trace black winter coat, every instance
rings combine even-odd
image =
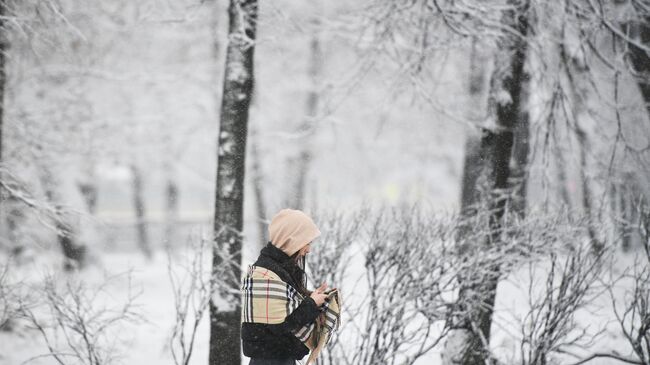
[[[315,321],[320,312],[319,308],[311,297],[306,297],[292,313],[288,315],[283,323],[277,324],[268,324],[244,322],[241,326],[241,336],[244,355],[253,358],[280,359],[290,358],[299,360],[309,353],[309,349],[297,338],[290,331],[300,328],[307,324]],[[261,251],[259,258],[253,265],[266,268],[276,273],[284,281],[296,289],[297,272],[301,269],[291,261],[290,257],[269,242]]]

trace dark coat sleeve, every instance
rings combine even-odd
[[[302,327],[312,322],[314,322],[320,313],[320,309],[319,308],[311,297],[306,297],[295,310],[286,317],[284,322],[280,324],[269,325],[272,332],[279,334],[293,331]]]

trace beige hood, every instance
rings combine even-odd
[[[273,217],[269,227],[269,235],[271,243],[280,249],[288,255],[291,256],[316,238],[320,236],[321,233],[311,218],[301,211],[292,209],[282,209]]]

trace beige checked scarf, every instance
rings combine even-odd
[[[242,281],[242,322],[246,322],[270,324],[281,324],[291,312],[296,309],[305,297],[284,281],[275,273],[265,268],[250,265],[247,274]],[[329,341],[333,332],[340,327],[340,312],[341,304],[339,291],[335,289],[327,293],[330,299],[324,303],[321,309],[321,313],[316,321],[294,331],[293,334],[305,344],[311,352],[306,365],[316,360],[317,356]]]

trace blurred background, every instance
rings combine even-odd
[[[44,195],[49,183],[60,204],[93,217],[92,247],[117,245],[121,249],[137,249],[136,220],[146,220],[152,245],[161,246],[159,232],[172,213],[179,226],[210,222],[213,215],[217,138],[228,21],[227,5],[209,2],[110,2],[102,3],[17,3],[9,10],[26,14],[16,17],[7,58],[7,96],[3,147],[6,164]],[[250,143],[247,151],[246,220],[264,219],[295,199],[295,182],[302,151],[309,150],[311,156],[301,198],[304,207],[354,206],[366,200],[388,202],[429,200],[440,210],[457,206],[462,165],[464,125],[452,118],[463,118],[463,76],[468,70],[453,64],[467,61],[462,49],[449,48],[455,60],[431,61],[421,76],[437,80],[420,96],[402,73],[370,40],[359,39],[362,28],[352,20],[362,15],[347,13],[355,8],[345,4],[271,4],[260,9],[255,61],[255,94],[250,113]],[[266,211],[260,218],[252,181],[259,176]],[[443,103],[451,116],[435,110]],[[435,106],[426,100],[435,96]]]

